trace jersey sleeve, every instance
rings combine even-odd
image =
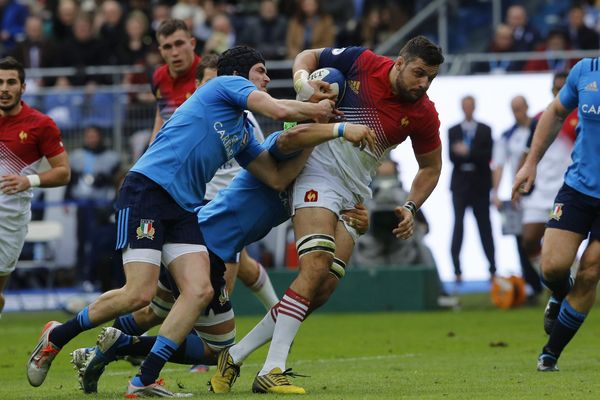
[[[579,100],[578,85],[581,73],[583,63],[585,59],[578,61],[569,73],[565,84],[559,93],[559,99],[565,108],[570,109],[576,108]]]
[[[331,67],[337,69],[345,75],[349,72],[354,63],[367,49],[363,47],[348,47],[346,48],[325,48],[320,55],[318,68]]]
[[[65,151],[61,138],[60,130],[59,129],[52,119],[46,117],[40,127],[40,140],[38,146],[40,153],[44,155],[47,159],[53,157]]]
[[[264,150],[263,148],[253,135],[248,135],[249,139],[248,143],[244,149],[238,153],[235,157],[236,161],[244,168],[246,168],[248,164],[254,160]]]
[[[253,91],[257,90],[256,86],[246,79],[238,76],[232,76],[227,79],[220,80],[220,84],[217,89],[218,91],[218,95],[230,104],[234,104],[243,109],[247,109],[247,101],[248,97]]]
[[[419,130],[414,134],[410,134],[413,149],[415,154],[424,154],[434,150],[441,146],[441,140],[439,134],[440,122],[437,113],[433,107],[431,107],[433,116],[424,120]]]

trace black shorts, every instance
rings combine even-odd
[[[589,235],[590,239],[600,240],[600,199],[595,198],[584,194],[576,190],[565,184],[563,184],[556,197],[549,221],[546,225],[548,227],[570,231],[581,234],[585,236]]]
[[[210,273],[211,285],[214,291],[214,295],[211,301],[204,311],[202,315],[209,315],[210,311],[212,310],[214,314],[221,314],[230,311],[232,307],[227,291],[225,279],[224,275],[225,271],[225,263],[216,255],[209,250],[210,268]],[[179,294],[176,283],[175,282],[167,269],[161,264],[159,280],[160,282],[166,289],[170,290],[174,297],[177,298]]]
[[[128,246],[134,249],[150,249],[161,250],[164,243],[171,243],[204,245],[204,240],[200,231],[196,215],[183,209],[162,187],[150,179],[139,173],[129,172],[126,177],[120,190],[115,206],[117,213],[117,232],[116,249],[123,249]]]

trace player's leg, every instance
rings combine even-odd
[[[254,294],[265,307],[268,310],[279,301],[268,274],[263,266],[258,261],[253,259],[244,248],[240,254],[238,277]]]
[[[476,220],[480,236],[480,238],[487,260],[488,258],[490,276],[493,278],[496,272],[495,249],[492,232],[490,216],[490,202],[488,193],[486,192],[483,196],[481,195],[475,196],[472,203],[472,208],[474,216]]]
[[[132,393],[141,388],[151,385],[156,381],[163,366],[189,333],[200,314],[212,298],[213,292],[210,282],[210,264],[208,254],[204,248],[199,251],[197,247],[204,247],[196,245],[180,245],[167,243],[163,251],[173,255],[172,259],[164,261],[177,285],[180,293],[176,301],[159,330],[157,339],[150,353],[141,365],[139,374],[132,379],[128,392]]]
[[[0,318],[5,304],[4,290],[8,283],[10,275],[15,269],[24,244],[27,231],[27,221],[23,220],[20,227],[16,230],[10,229],[4,226],[0,226]]]
[[[4,289],[6,286],[8,282],[9,277],[9,273],[5,275],[0,275],[0,319],[2,314],[1,314],[5,304]]]
[[[552,371],[557,370],[556,363],[562,352],[584,322],[595,301],[597,285],[600,280],[600,241],[592,238],[582,256],[572,289],[561,304],[559,313],[547,343],[544,347],[538,361],[538,371]]]
[[[278,313],[273,336],[265,363],[255,379],[253,385],[253,392],[294,393],[304,393],[304,389],[289,383],[286,379],[286,362],[290,347],[307,313],[312,301],[317,294],[320,286],[326,279],[335,253],[335,240],[334,236],[337,223],[337,216],[329,209],[317,207],[299,208],[293,218],[299,261],[299,273],[285,293],[278,306]]]
[[[545,219],[547,219],[548,212],[545,209],[545,217],[542,216],[543,210],[531,210],[537,217],[532,216],[526,219],[527,209],[524,213],[523,227],[521,238],[522,242],[522,246],[529,261],[529,268],[523,270],[523,277],[531,289],[534,297],[540,294],[543,289],[539,273],[538,274],[541,252],[541,244],[545,229]]]
[[[462,282],[462,272],[460,262],[460,255],[463,239],[464,216],[467,205],[467,200],[465,195],[453,192],[453,196],[454,218],[455,216],[451,245],[451,252],[456,280],[458,282]]]

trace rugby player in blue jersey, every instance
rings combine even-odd
[[[267,75],[264,60],[258,52],[248,47],[237,47],[224,52],[218,63],[218,77],[197,90],[173,115],[163,126],[149,148],[128,173],[118,196],[117,249],[122,249],[126,284],[121,288],[107,292],[63,325],[53,320],[47,323],[27,364],[27,376],[31,386],[40,386],[45,379],[52,362],[62,347],[80,333],[121,315],[141,308],[149,304],[155,293],[161,260],[168,268],[180,292],[180,296],[162,325],[155,345],[128,387],[128,395],[161,395],[163,388],[155,382],[164,364],[190,331],[201,312],[213,297],[208,254],[193,211],[203,201],[206,184],[222,164],[232,158],[271,187],[280,190],[286,188],[302,167],[301,159],[280,165],[254,138],[244,112],[245,108],[278,120],[329,120],[337,115],[331,100],[312,104],[289,100],[277,100],[257,88],[250,80],[236,75],[236,67],[250,65],[248,75]]]
[[[597,86],[600,81],[600,58],[587,58],[578,62],[569,73],[565,84],[556,97],[541,116],[533,137],[531,149],[522,167],[516,176],[512,192],[515,199],[522,193],[529,193],[535,180],[537,166],[544,154],[559,132],[565,119],[573,109],[578,108],[579,122],[575,144],[571,154],[572,162],[565,174],[565,182],[555,198],[554,206],[544,234],[541,261],[542,282],[553,292],[544,314],[544,325],[551,333],[538,359],[537,369],[544,372],[558,371],[557,361],[566,346],[579,329],[595,302],[597,286],[600,279],[600,161],[600,135],[600,93]],[[573,281],[570,271],[582,241],[589,237],[589,241],[580,260],[577,272]]]
[[[216,364],[216,353],[222,349],[233,344],[235,340],[235,329],[234,316],[225,287],[224,273],[226,260],[230,259],[246,245],[261,239],[274,227],[290,218],[289,194],[285,191],[278,191],[265,184],[246,170],[242,170],[229,186],[219,191],[215,198],[205,206],[197,208],[198,221],[210,255],[212,285],[215,293],[211,302],[194,326],[198,334],[190,334],[170,357],[168,361],[186,364]],[[88,393],[97,391],[97,383],[106,365],[120,356],[146,356],[156,341],[156,337],[128,335],[113,327],[105,328],[98,337],[97,345],[81,365],[75,360],[74,364],[80,369],[80,382],[83,390]],[[307,124],[271,134],[261,146],[280,162],[295,159],[305,162],[313,146],[332,139],[335,124]],[[360,232],[364,233],[368,227],[368,217],[366,209],[346,210],[346,219]],[[343,126],[343,138],[358,145],[371,129],[361,125],[347,124]],[[331,279],[337,281],[345,272],[334,264],[331,268]],[[168,278],[161,274],[161,285],[164,290],[174,287]],[[148,306],[137,312],[154,313],[153,307]],[[84,354],[87,349],[78,349],[73,354]]]

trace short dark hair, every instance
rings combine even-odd
[[[215,54],[207,54],[202,56],[200,63],[198,63],[195,74],[195,78],[200,82],[203,80],[206,69],[217,69],[217,65],[219,56]]]
[[[25,81],[25,73],[24,66],[18,61],[14,58],[9,56],[4,58],[0,59],[0,70],[16,70],[18,73],[18,77],[22,85]]]
[[[160,24],[156,32],[156,37],[157,41],[160,36],[166,37],[171,35],[177,31],[181,30],[187,33],[191,36],[191,33],[187,25],[184,20],[178,19],[166,19]]]
[[[227,75],[234,75],[237,71],[237,74],[247,79],[248,79],[250,69],[256,64],[261,63],[265,64],[265,60],[261,53],[251,47],[245,46],[237,46],[225,51],[219,58],[217,68],[217,72],[218,76]]]
[[[422,59],[427,65],[434,66],[440,65],[444,62],[444,58],[441,47],[437,45],[424,36],[420,35],[409,40],[401,49],[399,55],[403,57],[407,63],[417,58]]]

